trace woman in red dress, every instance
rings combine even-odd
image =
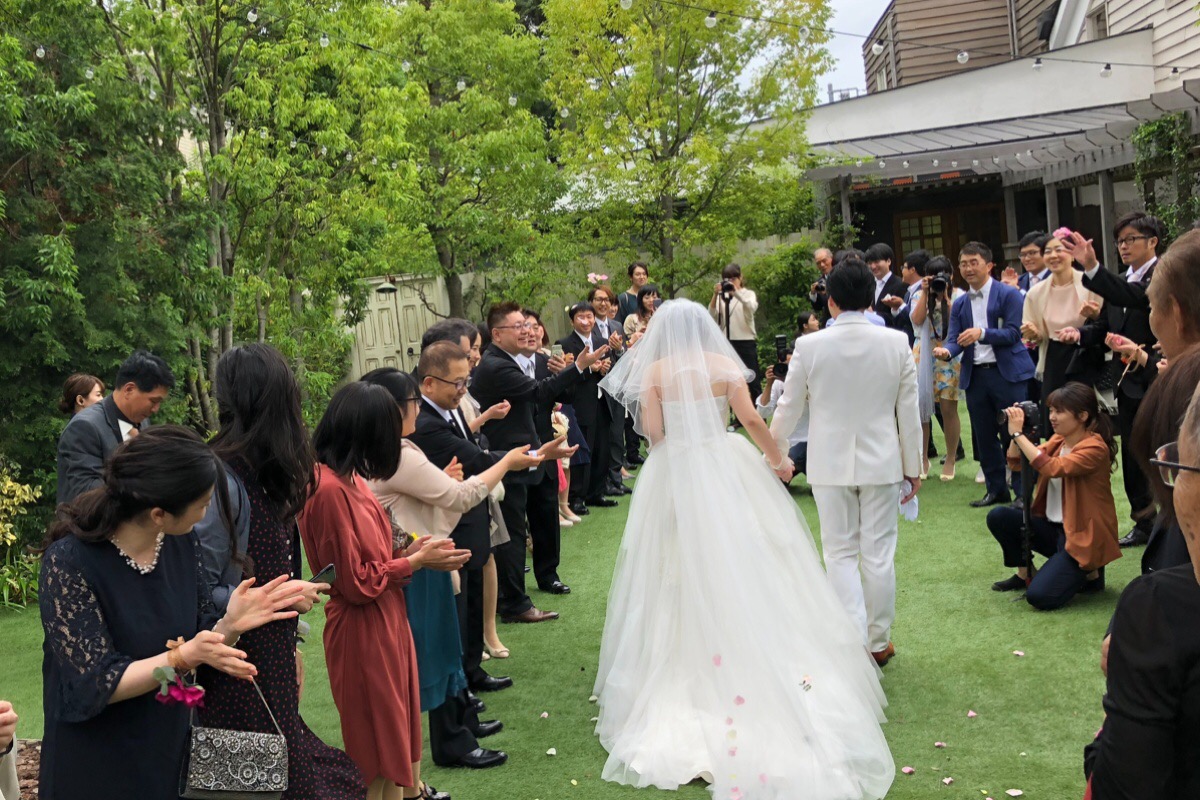
[[[365,479],[388,479],[399,467],[403,421],[393,397],[383,387],[351,382],[334,396],[313,436],[317,459],[317,484],[299,518],[301,536],[313,573],[332,563],[337,572],[326,607],[325,652],[333,698],[340,714],[345,751],[356,762],[369,786],[369,800],[430,797],[420,780],[421,732],[417,662],[402,589],[414,571],[423,567],[451,571],[463,566],[470,551],[456,550],[452,541],[422,537],[408,546],[402,533],[394,537],[388,517],[365,484]]]

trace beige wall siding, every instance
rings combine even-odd
[[[1112,36],[1152,25],[1154,29],[1153,39],[1154,60],[1159,66],[1155,70],[1156,90],[1174,89],[1179,83],[1169,75],[1171,66],[1178,66],[1182,69],[1200,66],[1200,14],[1193,0],[1110,0],[1107,4],[1109,19],[1109,31]]]
[[[894,24],[895,14],[895,2],[882,14],[870,36],[864,42],[862,51],[865,71],[865,86],[868,93],[879,91],[878,76],[881,70],[887,70],[887,89],[896,88],[895,66],[892,62],[892,49],[888,41],[889,22]],[[878,56],[873,53],[873,44],[884,38],[884,52]]]
[[[1007,0],[896,0],[899,73],[902,85],[910,85],[963,71],[1005,62],[1010,59],[1011,47]],[[971,58],[967,65],[959,65],[956,59],[959,46],[971,53]],[[932,44],[939,47],[921,46]]]

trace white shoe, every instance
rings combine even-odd
[[[569,528],[574,526],[572,521],[560,516],[560,528]]]
[[[574,524],[578,524],[582,522],[582,518],[576,515],[568,509],[564,510],[560,507],[560,520],[564,519]]]
[[[986,484],[986,477],[981,467],[975,478],[975,483],[980,484]]]

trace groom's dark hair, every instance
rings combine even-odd
[[[842,311],[861,311],[871,307],[875,291],[875,279],[864,262],[852,257],[845,260],[831,271],[826,281],[827,294]]]

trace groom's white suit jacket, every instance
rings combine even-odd
[[[799,338],[771,426],[771,433],[785,454],[788,448],[788,437],[807,408],[810,416],[806,477],[810,485],[861,486],[900,483],[905,476],[918,476],[921,472],[922,429],[919,415],[917,378],[913,355],[904,332],[873,325],[863,314],[843,313],[831,327]]]

